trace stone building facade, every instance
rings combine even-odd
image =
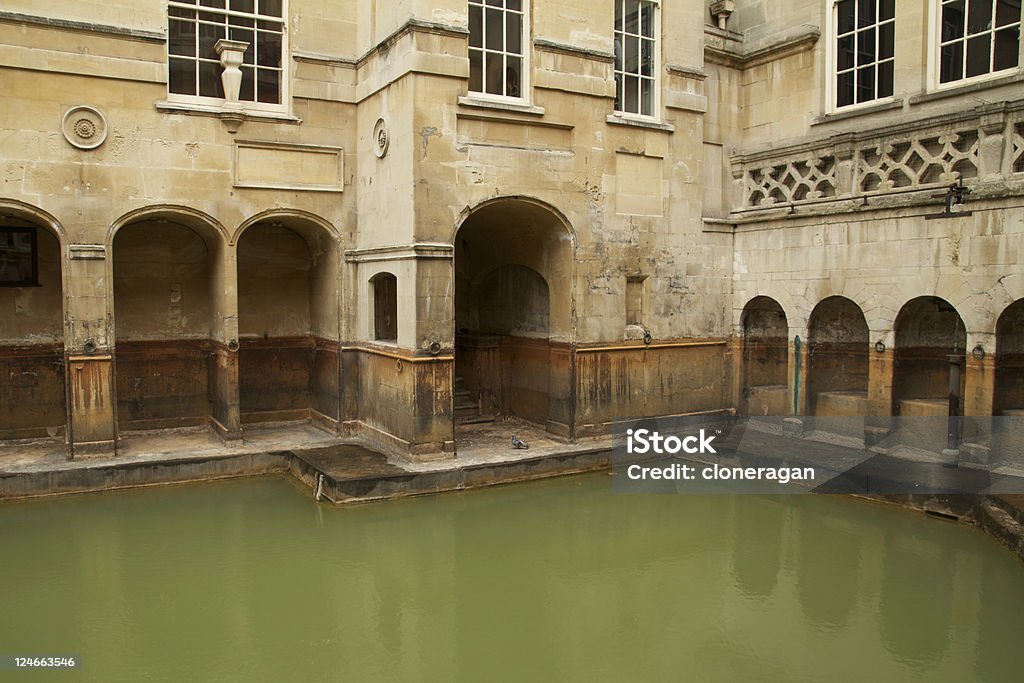
[[[118,437],[133,430],[208,425],[226,441],[244,438],[247,424],[303,420],[419,459],[454,452],[458,414],[519,416],[566,440],[604,434],[637,417],[730,411],[760,415],[862,416],[870,440],[891,415],[946,415],[951,355],[964,357],[959,394],[964,414],[983,417],[1024,409],[1024,275],[1018,259],[1024,225],[1024,101],[1019,0],[856,0],[607,0],[372,0],[334,4],[308,0],[227,0],[59,3],[9,0],[0,11],[0,403],[0,439],[60,438],[71,456],[116,452]],[[990,430],[980,421],[963,435],[979,458],[989,457]],[[945,193],[960,180],[971,194],[945,218]]]

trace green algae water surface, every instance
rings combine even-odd
[[[1024,663],[1024,568],[1015,557],[976,530],[854,500],[821,496],[756,496],[614,495],[607,476],[596,475],[340,509],[317,506],[287,479],[267,478],[0,505],[0,654],[75,655],[80,667],[72,672],[0,670],[0,681],[217,681],[1019,681]]]

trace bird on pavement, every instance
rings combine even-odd
[[[511,444],[513,448],[518,449],[528,449],[528,445],[524,442],[516,437],[517,436],[512,436]]]

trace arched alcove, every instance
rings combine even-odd
[[[808,386],[811,414],[818,416],[861,416],[866,415],[869,365],[869,330],[864,316],[859,306],[848,298],[835,296],[820,301],[810,316],[808,334],[809,369]]]
[[[212,413],[210,379],[213,370],[211,354],[217,294],[215,284],[220,252],[224,247],[220,232],[186,215],[162,214],[158,217],[144,215],[117,228],[112,243],[116,386],[119,431],[187,426],[207,424]]]
[[[743,413],[752,416],[785,415],[790,413],[788,402],[788,322],[784,311],[779,303],[770,297],[759,296],[750,300],[744,308],[742,317],[743,333]]]
[[[568,433],[571,407],[571,372],[563,360],[571,332],[571,291],[573,256],[571,231],[556,211],[532,200],[510,198],[488,202],[467,215],[456,234],[455,279],[456,359],[456,417],[474,418],[499,414],[514,415],[550,429],[555,423]]]
[[[0,439],[29,438],[64,435],[67,423],[64,347],[62,253],[60,239],[50,227],[28,215],[0,206]]]
[[[301,216],[275,215],[257,219],[245,226],[237,240],[240,408],[242,423],[277,421],[310,420],[319,425],[335,426],[340,416],[340,376],[338,247],[334,235],[318,222]]]

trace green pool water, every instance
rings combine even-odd
[[[604,474],[338,509],[318,506],[289,479],[276,477],[82,496],[0,505],[0,654],[75,654],[81,665],[74,672],[0,670],[0,680],[223,681],[1017,681],[1024,680],[1024,564],[980,532],[960,525],[844,498],[821,496],[614,495]]]

